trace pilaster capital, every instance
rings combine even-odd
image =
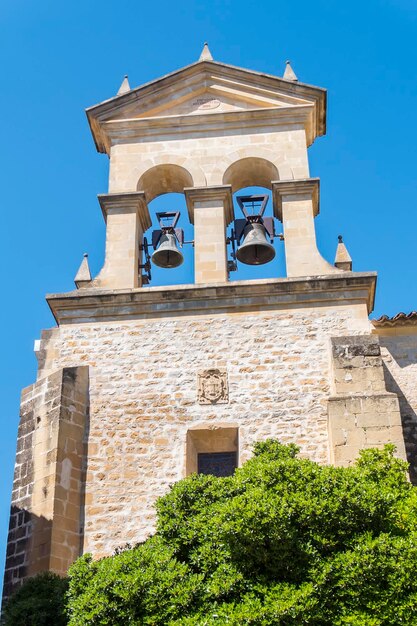
[[[190,221],[194,225],[194,211],[196,203],[207,203],[209,209],[211,203],[213,207],[218,202],[217,206],[223,205],[225,213],[225,219],[227,226],[234,218],[232,189],[232,185],[217,185],[219,186],[197,187],[184,188],[184,192],[186,200]]]
[[[125,192],[123,193],[99,194],[98,198],[106,223],[109,212],[115,212],[120,214],[137,212],[139,223],[144,233],[151,225],[151,219],[144,192]]]
[[[301,196],[310,196],[313,203],[313,213],[314,217],[318,215],[319,211],[319,198],[320,178],[309,178],[307,179],[297,179],[277,181],[272,181],[272,192],[275,217],[282,222],[282,201],[284,196],[290,196],[292,200],[296,201]]]

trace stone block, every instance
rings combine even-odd
[[[354,335],[356,336],[331,337],[332,355],[336,363],[340,363],[342,365],[351,365],[352,360],[356,357],[380,357],[381,351],[378,338],[373,335]]]
[[[382,444],[394,443],[403,442],[403,434],[401,425],[397,425],[399,426],[383,427],[384,426],[378,427],[366,428],[366,445],[371,447],[375,445]]]
[[[359,451],[356,445],[349,446],[348,444],[343,446],[338,446],[334,448],[334,464],[337,466],[348,466],[353,464],[357,458]]]
[[[381,427],[390,427],[390,414],[388,413],[366,412],[368,413],[361,413],[357,415],[357,426],[368,429],[368,428]]]
[[[347,445],[348,435],[346,429],[342,428],[334,427],[333,425],[329,433],[329,442],[332,447]]]
[[[342,414],[337,415],[333,414],[332,410],[329,407],[329,428],[334,431],[338,429],[343,430],[350,430],[356,427],[356,416],[353,414],[348,414],[348,413],[341,415]]]
[[[359,450],[366,446],[367,443],[366,438],[366,432],[364,428],[356,427],[347,432],[347,436],[346,445],[351,447],[355,447]]]

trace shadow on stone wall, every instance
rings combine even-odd
[[[402,390],[385,364],[383,365],[384,375],[387,391],[398,394],[401,417],[407,460],[409,464],[410,478],[412,484],[417,485],[417,414],[411,406],[408,401]]]
[[[7,547],[3,591],[3,602],[17,589],[28,576],[49,569],[50,548],[52,529],[52,521],[43,517],[39,517],[28,511],[12,505],[11,509]],[[37,545],[32,544],[34,535],[38,538]],[[31,567],[29,572],[29,554],[31,558]]]
[[[86,489],[86,479],[89,462],[88,449],[88,444],[90,432],[90,395],[88,389],[88,402],[86,407],[85,424],[85,428],[83,438],[83,459],[81,471],[81,480],[80,503],[80,534],[79,555],[83,555],[83,550],[85,526],[85,511]]]

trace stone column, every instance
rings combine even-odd
[[[341,271],[326,261],[320,254],[317,247],[315,230],[314,217],[319,213],[319,178],[272,182],[272,186],[274,206],[274,214],[283,224],[285,242],[286,268],[288,277],[323,275]]]
[[[231,185],[216,186],[184,189],[191,223],[194,224],[195,258],[195,283],[202,284],[224,282],[228,281],[226,238],[226,228],[233,219],[233,206]]]
[[[398,456],[406,460],[404,440],[398,398],[396,394],[387,392],[385,384],[380,345],[377,337],[370,335],[363,336],[339,337],[331,338],[332,380],[333,395],[329,398],[328,415],[330,461],[336,465],[348,465],[356,459],[361,449],[369,447],[380,447],[388,443],[395,444]]]
[[[81,553],[84,473],[84,449],[89,407],[89,383],[88,366],[61,369],[23,390],[22,397],[8,541],[3,594],[5,599],[27,577],[49,570],[61,575],[66,574],[68,568]]]
[[[142,286],[141,277],[142,272],[137,268],[142,258],[139,246],[142,244],[143,234],[151,225],[151,220],[144,193],[140,192],[128,192],[130,193],[104,194],[98,196],[106,223],[106,240],[105,263],[99,275],[92,281],[91,286],[115,289],[137,288]]]

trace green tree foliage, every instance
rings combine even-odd
[[[86,554],[70,570],[70,625],[215,625],[339,625],[364,626],[417,625],[417,500],[415,490],[407,481],[405,464],[394,458],[392,448],[365,451],[353,468],[324,467],[297,457],[297,448],[268,441],[255,446],[255,456],[231,477],[193,476],[174,485],[170,493],[158,502],[158,526],[156,535],[143,544],[96,563]]]
[[[356,465],[347,469],[321,465],[297,457],[297,447],[270,440],[256,445],[254,457],[228,478],[194,475],[174,485],[169,494],[157,501],[158,523],[156,535],[141,545],[97,562],[87,555],[79,559],[70,570],[69,610],[70,626],[131,625],[211,626],[215,625],[300,626],[347,626],[417,625],[417,492],[406,479],[406,464],[395,458],[391,447],[363,451]]]
[[[2,626],[65,626],[68,622],[65,611],[66,593],[68,586],[68,581],[50,572],[44,572],[27,580],[11,597],[4,608],[2,619]]]

